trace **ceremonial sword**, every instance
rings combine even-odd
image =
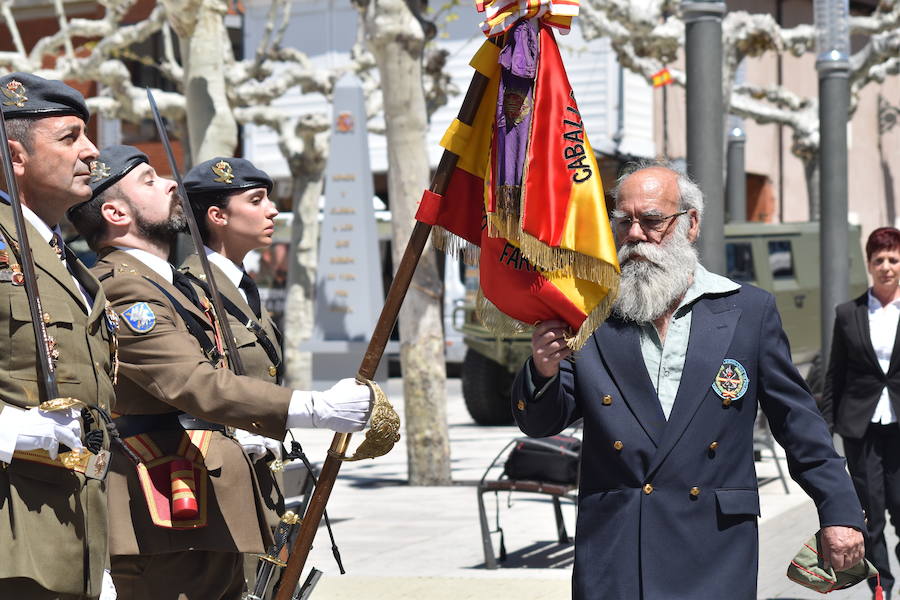
[[[286,545],[295,526],[301,520],[300,516],[288,510],[281,518],[274,536],[274,542],[267,553],[263,555],[257,555],[260,559],[260,565],[257,572],[255,585],[253,591],[245,595],[244,600],[264,600],[265,594],[268,587],[275,567],[283,567],[287,564],[280,559],[280,554]]]
[[[215,314],[225,342],[230,367],[237,375],[244,375],[245,371],[236,344],[227,315],[224,309],[216,282],[204,249],[204,244],[198,228],[178,166],[175,160],[169,138],[151,90],[147,87],[146,91],[157,130],[164,148],[172,174],[177,183],[179,193],[185,218],[188,224],[189,231],[203,271],[210,289],[210,299],[213,305]]]
[[[37,364],[45,400],[38,405],[40,410],[51,412],[78,406],[82,408],[81,417],[87,427],[93,419],[84,402],[76,398],[60,397],[55,370],[51,353],[51,344],[43,314],[34,261],[12,164],[5,117],[0,109],[0,155],[7,184],[19,251],[19,259],[37,351]],[[98,405],[93,408],[100,416],[111,439],[119,443],[132,460],[137,460],[136,456],[121,440],[109,414]],[[96,429],[84,434],[85,446],[93,455],[98,455],[102,449],[103,435],[102,430]],[[19,408],[30,409],[29,405],[21,404]],[[104,465],[108,469],[108,459]],[[62,445],[59,450],[64,451]]]

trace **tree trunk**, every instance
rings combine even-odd
[[[191,31],[183,31],[187,23],[179,23],[176,29],[179,35],[184,65],[184,90],[188,130],[193,165],[216,156],[233,156],[237,143],[237,126],[226,93],[223,56],[230,42],[224,24],[225,5],[218,0],[204,0],[192,6],[198,10]]]
[[[423,30],[404,0],[379,0],[363,7],[368,42],[377,62],[383,97],[389,164],[388,183],[390,207],[392,215],[394,265],[398,265],[411,233],[418,200],[427,184],[430,171],[426,146],[427,119],[422,76],[422,60],[425,44]],[[399,317],[408,456],[409,482],[413,485],[443,485],[451,482],[448,431],[446,417],[444,341],[441,318],[441,281],[434,252],[426,251],[419,262]]]
[[[296,389],[312,389],[312,356],[310,352],[300,350],[299,345],[311,338],[313,329],[314,305],[319,227],[318,222],[318,203],[323,187],[323,170],[314,171],[294,172],[292,196],[293,200],[293,217],[289,258],[289,269],[286,290],[286,300],[283,323],[285,339],[290,342],[284,345],[286,386]]]

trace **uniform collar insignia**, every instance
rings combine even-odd
[[[108,165],[98,160],[95,160],[90,162],[90,168],[91,182],[97,182],[110,176],[110,169]]]
[[[2,93],[8,100],[3,102],[3,105],[8,106],[15,106],[21,109],[28,100],[25,86],[20,82],[16,80],[10,80],[2,89]]]
[[[153,329],[156,323],[156,317],[153,311],[146,302],[140,302],[134,304],[121,314],[122,319],[129,328],[136,333],[142,334],[147,333]]]
[[[213,172],[218,176],[213,181],[220,183],[231,184],[234,178],[232,166],[226,161],[223,160],[218,162],[211,167]]]

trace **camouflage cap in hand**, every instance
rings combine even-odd
[[[854,566],[842,571],[836,571],[830,566],[826,569],[824,565],[824,561],[818,550],[818,533],[806,542],[792,560],[787,571],[787,577],[798,584],[823,594],[833,591],[851,587],[871,577],[878,575],[878,571],[868,560],[864,559]]]

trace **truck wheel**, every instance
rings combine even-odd
[[[480,425],[506,425],[514,422],[510,405],[510,392],[513,376],[501,365],[471,349],[467,349],[463,363],[461,377],[463,395],[468,412],[475,422]]]

